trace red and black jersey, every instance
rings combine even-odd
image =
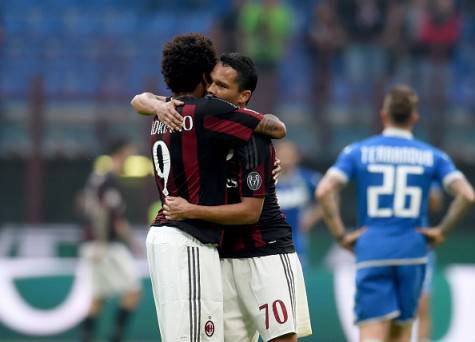
[[[111,172],[100,174],[93,172],[89,178],[83,193],[83,202],[82,209],[86,228],[85,235],[85,240],[95,240],[100,236],[104,236],[107,241],[116,241],[120,240],[117,231],[117,225],[120,220],[124,220],[125,204],[123,193],[118,177],[115,173]]]
[[[184,118],[182,132],[170,132],[165,125],[155,118],[152,125],[151,134],[151,149],[155,172],[156,184],[163,204],[165,196],[179,196],[194,204],[205,205],[220,205],[226,203],[226,157],[230,148],[246,143],[251,137],[254,130],[264,116],[253,111],[240,108],[226,101],[210,96],[202,98],[184,97],[179,99],[185,103],[177,109]],[[213,223],[197,220],[167,221],[161,210],[152,225],[164,225],[176,227],[188,233],[204,243],[221,243],[221,226]]]
[[[287,222],[279,206],[276,194],[275,183],[272,175],[275,159],[275,151],[270,139],[260,135],[253,135],[252,139],[246,144],[238,147],[234,150],[234,155],[228,166],[229,178],[227,183],[228,193],[228,203],[238,203],[241,197],[264,197],[264,206],[259,220],[255,225],[241,226],[226,226],[224,230],[223,241],[219,249],[221,258],[246,258],[295,252],[294,242],[293,244],[291,227]]]

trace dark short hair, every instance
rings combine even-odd
[[[200,34],[186,34],[177,36],[171,41],[166,44],[163,50],[162,69],[162,74],[168,87],[173,93],[190,92],[194,90],[203,80],[203,74],[206,78],[208,82],[211,80],[210,74],[217,62],[216,52],[210,39]]]
[[[392,88],[385,97],[383,106],[383,110],[387,112],[394,123],[399,124],[404,124],[408,123],[412,113],[416,111],[417,107],[418,99],[417,95],[415,91],[409,87],[405,85],[399,85]]]
[[[131,142],[127,137],[123,137],[121,136],[119,137],[115,137],[111,139],[110,140],[107,146],[107,153],[110,155],[114,155],[118,153],[124,148],[130,146],[131,146]]]
[[[251,58],[248,57],[236,52],[230,53],[225,53],[220,56],[220,61],[223,65],[228,66],[236,70],[237,74],[237,81],[240,91],[249,90],[254,93],[257,85],[258,77],[257,70],[255,65]]]

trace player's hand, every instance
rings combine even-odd
[[[163,212],[167,220],[181,221],[188,218],[187,214],[189,211],[191,204],[183,198],[179,197],[174,197],[171,196],[167,197],[163,206]]]
[[[164,102],[158,101],[155,105],[155,112],[159,120],[167,126],[172,130],[181,131],[183,123],[183,117],[176,111],[176,107],[184,104],[183,102],[175,99],[170,100],[172,101]]]
[[[366,232],[367,229],[368,228],[364,227],[345,234],[341,240],[339,242],[342,247],[352,252],[355,244],[360,236]]]
[[[281,162],[279,158],[276,158],[274,163],[274,167],[272,173],[273,179],[276,185],[278,182],[278,178],[279,178],[282,171]]]
[[[431,246],[435,247],[441,244],[445,241],[446,237],[441,227],[434,227],[432,228],[418,228],[417,231],[423,235],[428,241]]]

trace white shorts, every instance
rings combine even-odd
[[[306,291],[301,264],[296,253],[270,256],[239,259],[222,259],[221,264],[223,279],[224,305],[224,341],[234,342],[257,341],[259,334],[265,342],[289,333],[297,333],[298,338],[312,334]]]
[[[97,242],[87,242],[82,245],[80,253],[82,258],[85,262],[89,271],[92,282],[92,286],[93,296],[97,298],[105,298],[130,292],[137,292],[141,290],[141,285],[132,254],[124,244],[119,242],[111,242],[104,245]]]
[[[216,248],[202,243],[188,234],[176,228],[163,226],[157,227],[152,226],[148,233],[146,242],[149,267],[157,315],[162,341],[167,342],[192,341],[223,341],[223,299],[221,275],[219,256]]]

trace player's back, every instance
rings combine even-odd
[[[247,110],[241,109],[225,101],[212,97],[199,98],[187,97],[181,97],[184,105],[178,108],[184,119],[181,132],[170,132],[166,126],[155,118],[151,131],[151,142],[156,182],[162,203],[166,196],[179,196],[194,204],[207,205],[217,205],[225,203],[225,183],[226,179],[225,158],[230,147],[248,140],[261,118],[260,114]],[[160,211],[153,225],[169,225],[182,229],[205,243],[218,243],[220,239],[220,232],[217,225],[208,222],[192,220],[168,222]]]
[[[427,225],[428,198],[431,185],[434,180],[442,183],[449,174],[455,170],[451,161],[444,153],[429,145],[412,138],[410,133],[405,134],[396,129],[394,134],[390,129],[389,134],[382,134],[348,146],[342,153],[335,166],[349,178],[353,178],[356,182],[358,199],[358,226],[369,228],[358,241],[355,250],[359,261],[375,259],[400,259],[425,257],[427,250],[427,244],[425,238],[417,232],[417,228]]]
[[[114,172],[107,172],[103,174],[92,172],[83,191],[82,206],[82,211],[85,227],[85,240],[93,240],[101,236],[105,237],[107,241],[116,241],[119,239],[116,228],[117,220],[122,219],[125,209],[125,203],[123,198],[123,194],[118,177]]]

